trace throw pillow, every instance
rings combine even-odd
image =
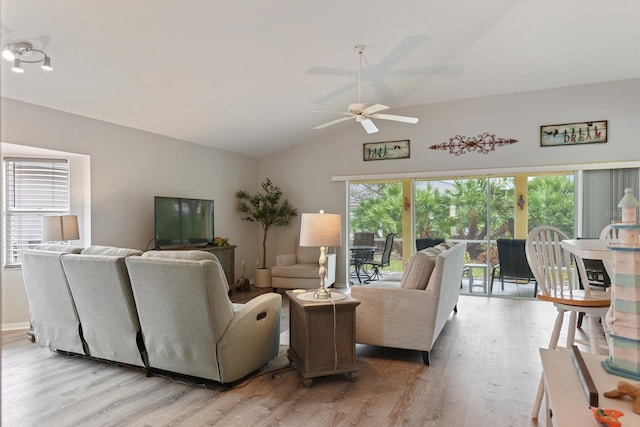
[[[429,247],[431,248],[427,248],[421,252],[427,253],[426,254],[435,256],[441,253],[441,249],[437,247]]]
[[[401,287],[407,289],[426,289],[430,277],[435,266],[436,255],[430,255],[421,250],[412,256],[402,276]]]

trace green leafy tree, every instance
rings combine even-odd
[[[491,222],[491,239],[504,238],[513,238],[515,229],[514,212],[514,190],[512,178],[490,178],[491,194],[490,204]]]
[[[435,238],[442,237],[444,238],[449,237],[450,231],[454,221],[449,215],[449,201],[438,189],[433,187],[432,183],[428,182],[424,188],[417,188],[415,196],[415,228],[417,237],[428,237]]]
[[[552,225],[558,228],[570,236],[574,236],[574,185],[572,176],[566,175],[560,176],[547,176],[535,177],[528,182],[528,225],[529,231],[539,225]]]
[[[487,231],[486,226],[486,216],[487,212],[486,193],[487,179],[460,179],[452,182],[454,188],[445,190],[447,196],[451,205],[455,206],[457,235],[452,237],[469,240],[478,240],[486,238]]]
[[[241,219],[251,222],[258,222],[262,226],[263,232],[262,250],[263,256],[262,268],[266,268],[266,245],[268,232],[272,226],[285,226],[290,224],[291,220],[298,215],[297,211],[286,199],[282,200],[283,193],[279,187],[273,184],[268,177],[261,185],[264,192],[253,195],[249,194],[247,191],[241,190],[236,193],[236,197],[238,201],[237,209],[246,216]]]
[[[365,187],[356,190],[361,199],[356,196],[358,203],[352,212],[351,225],[352,230],[374,232],[377,237],[383,237],[393,232],[402,234],[402,187],[401,183],[384,183],[382,184],[369,184]]]

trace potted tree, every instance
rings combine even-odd
[[[262,252],[262,268],[256,268],[255,287],[271,287],[271,278],[270,269],[266,268],[266,245],[268,233],[271,227],[288,225],[294,217],[298,215],[297,211],[286,199],[282,200],[283,193],[279,187],[275,185],[268,177],[261,185],[263,192],[253,195],[242,189],[235,194],[238,201],[238,210],[245,215],[242,219],[251,222],[259,222],[263,229]]]

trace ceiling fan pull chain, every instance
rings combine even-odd
[[[358,84],[358,103],[361,103],[361,86],[362,78],[361,80],[362,59],[362,55],[364,51],[364,45],[357,45],[356,48],[355,48],[359,55],[359,63]]]

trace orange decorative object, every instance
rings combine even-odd
[[[605,427],[621,427],[622,425],[618,418],[624,415],[624,413],[620,411],[613,409],[608,409],[592,408],[592,412],[595,419],[596,419],[600,426]]]

